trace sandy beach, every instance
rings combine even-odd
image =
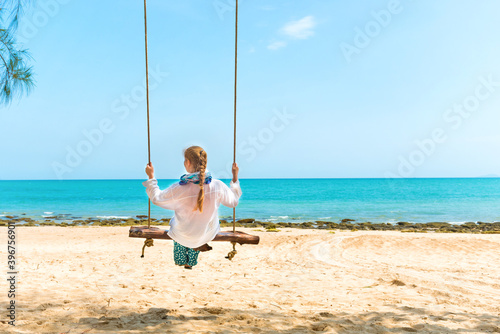
[[[383,232],[375,231],[348,232],[306,229],[282,229],[278,232],[267,232],[241,228],[237,229],[261,236],[261,245],[237,246],[238,253],[232,262],[224,258],[232,246],[228,243],[212,243],[214,250],[200,254],[199,265],[191,271],[173,265],[171,241],[155,240],[155,247],[147,248],[145,258],[139,258],[143,240],[128,238],[128,227],[17,227],[19,281],[16,298],[17,318],[15,330],[5,322],[6,299],[2,297],[1,333],[283,333],[500,333],[500,235]],[[5,278],[1,284],[4,297],[8,289]],[[7,227],[1,227],[5,246]],[[6,261],[6,247],[2,247],[2,258]]]

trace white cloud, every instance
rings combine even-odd
[[[282,41],[277,41],[268,45],[267,48],[270,50],[277,50],[286,46],[287,44],[286,42]]]
[[[299,20],[288,22],[281,30],[281,32],[293,38],[298,39],[306,39],[314,35],[314,31],[313,29],[317,24],[313,16],[307,16]]]

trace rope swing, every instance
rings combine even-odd
[[[235,26],[235,59],[234,82],[234,122],[233,129],[234,127],[233,142],[233,165],[236,161],[236,140],[237,118],[237,72],[238,38],[238,0],[236,0]],[[235,215],[236,217],[236,208],[233,208],[233,232],[235,232],[236,222]],[[234,249],[234,244],[233,247]]]
[[[146,89],[147,111],[147,126],[148,148],[148,164],[151,165],[151,151],[150,146],[151,148],[150,131],[150,125],[149,90],[148,54],[148,49],[147,26],[147,5],[146,0],[144,0],[144,20],[145,42],[145,55],[146,77]],[[145,240],[144,245],[142,249],[142,253],[141,257],[144,258],[144,250],[146,246],[149,247],[154,246],[153,239],[149,238]],[[148,229],[150,228],[151,222],[151,201],[148,197]]]
[[[147,127],[148,149],[148,164],[151,164],[151,153],[150,146],[151,148],[150,142],[151,144],[150,135],[150,116],[149,109],[150,111],[149,104],[149,88],[148,65],[148,49],[147,26],[147,7],[146,0],[144,0],[144,14],[145,36],[145,54],[146,76],[146,88],[147,110]],[[151,201],[149,198],[148,203],[148,228],[150,228],[151,220]]]
[[[131,227],[129,231],[129,237],[138,238],[146,238],[142,249],[142,253],[141,257],[144,257],[144,251],[146,247],[154,246],[153,239],[162,239],[171,240],[167,233],[169,231],[160,229],[156,227],[151,227],[151,201],[149,198],[148,203],[148,226]],[[232,261],[237,252],[235,247],[237,243],[242,244],[258,244],[260,240],[259,237],[236,231],[236,211],[233,207],[233,228],[232,232],[228,231],[220,231],[212,241],[221,241],[232,242],[233,250],[229,252],[227,258]],[[147,27],[147,7],[146,0],[144,0],[144,20],[145,42],[146,83],[147,113],[148,158],[148,164],[151,164],[151,153],[150,124],[149,91],[148,64],[148,50]],[[235,35],[235,46],[234,99],[234,114],[233,153],[233,165],[236,161],[236,140],[237,118],[237,73],[238,39],[238,0],[236,0]]]

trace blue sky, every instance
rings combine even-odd
[[[238,159],[242,178],[312,177],[473,177],[500,173],[500,49],[498,45],[500,3],[496,1],[449,0],[353,1],[282,1],[240,0],[238,110]],[[143,178],[147,155],[144,47],[142,1],[112,1],[40,0],[37,5],[27,10],[18,32],[19,40],[31,51],[37,86],[31,95],[0,109],[1,132],[0,137],[0,179],[66,179]],[[182,149],[194,143],[205,147],[209,155],[209,169],[218,177],[226,177],[232,158],[232,134],[234,50],[234,0],[148,0],[148,15],[152,157],[159,178],[176,178],[183,172]]]

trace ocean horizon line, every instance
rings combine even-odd
[[[455,177],[437,177],[403,177],[399,178],[385,177],[298,177],[276,178],[239,178],[239,180],[412,180],[419,179],[423,180],[428,179],[498,179],[500,176],[485,176],[469,177],[465,176]],[[0,179],[0,181],[62,181],[60,182],[69,181],[139,181],[148,180],[145,178],[141,178],[137,179],[133,178],[113,178],[109,179],[103,178],[86,178],[84,179],[66,179],[62,180],[56,179]],[[180,178],[159,178],[156,180],[176,180]],[[229,180],[232,178],[220,178],[220,180]]]

